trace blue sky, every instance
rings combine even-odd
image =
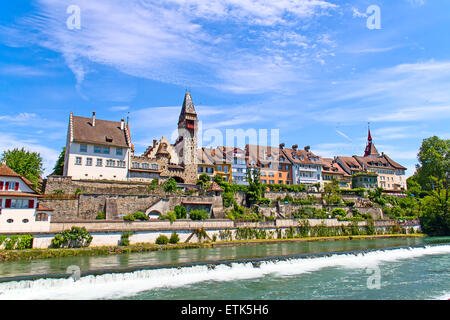
[[[45,160],[46,174],[50,173],[59,152],[65,144],[69,113],[89,117],[95,109],[98,118],[119,121],[129,113],[133,141],[137,154],[142,153],[154,138],[172,137],[186,88],[190,90],[204,129],[224,131],[228,129],[279,129],[280,142],[302,146],[310,145],[313,152],[322,156],[362,154],[365,146],[368,121],[377,148],[408,168],[408,175],[413,175],[416,156],[422,140],[433,135],[450,139],[450,1],[442,0],[355,1],[297,0],[262,1],[250,0],[127,0],[42,0],[28,1],[1,1],[0,10],[0,151],[21,146],[41,153]],[[377,5],[381,11],[381,29],[367,29],[367,7]],[[66,10],[71,4],[80,7],[80,29],[68,29],[66,22],[70,15]],[[215,141],[203,141],[203,145],[215,144]]]

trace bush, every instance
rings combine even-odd
[[[173,244],[177,244],[180,240],[178,235],[175,231],[173,234],[172,232],[170,239],[169,238],[169,243]]]
[[[186,208],[183,206],[175,206],[174,211],[177,219],[186,219],[187,215]]]
[[[75,195],[79,195],[82,194],[82,189],[81,188],[77,188],[75,192]]]
[[[104,220],[106,219],[106,215],[105,212],[99,212],[96,217],[96,220]]]
[[[149,217],[144,213],[140,211],[138,211],[133,214],[133,215],[135,219],[143,221],[148,221],[149,219]]]
[[[373,220],[369,220],[367,223],[366,230],[367,230],[367,234],[370,235],[374,235],[375,233],[375,226]]]
[[[136,219],[134,215],[135,214],[129,214],[123,217],[123,219],[124,221],[128,221],[132,222],[130,221],[135,221]]]
[[[53,194],[58,195],[63,195],[64,194],[64,190],[60,189],[55,189],[53,192]]]
[[[170,211],[166,214],[168,215],[160,215],[159,218],[161,220],[169,220],[172,224],[177,218],[176,213],[174,211]]]
[[[13,249],[19,250],[30,249],[32,248],[33,236],[28,234],[26,235],[13,235],[8,238],[7,236],[0,236],[0,247],[3,243],[4,245],[4,249],[7,250],[15,250]]]
[[[353,207],[355,204],[355,202],[353,201],[344,201],[345,205],[348,207]]]
[[[204,220],[209,218],[208,212],[206,210],[202,209],[194,209],[189,212],[189,215],[190,219],[195,220]]]
[[[156,244],[161,245],[165,245],[169,243],[169,241],[168,237],[164,235],[160,235],[156,240]]]
[[[163,190],[167,193],[173,193],[177,191],[177,183],[175,179],[174,178],[170,178],[170,179],[166,181],[163,185]]]
[[[62,248],[67,247],[71,248],[86,247],[90,244],[92,240],[92,236],[88,233],[85,227],[77,227],[73,226],[70,230],[65,230],[61,233],[56,234],[52,241],[52,246],[56,248]]]
[[[121,237],[121,239],[119,243],[120,246],[130,246],[129,237],[134,234],[134,232],[130,231],[125,231],[127,232],[122,232]]]
[[[336,208],[334,209],[333,209],[331,213],[332,217],[336,217],[339,216],[344,217],[348,214],[347,213],[344,209],[340,208]]]

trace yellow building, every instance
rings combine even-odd
[[[323,166],[322,169],[321,186],[322,190],[327,184],[331,183],[334,179],[338,182],[341,189],[352,189],[352,176],[345,171],[338,162],[330,158],[320,158],[320,161]]]

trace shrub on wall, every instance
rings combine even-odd
[[[93,237],[88,233],[85,227],[77,227],[73,226],[70,230],[65,230],[61,233],[56,234],[52,241],[52,247],[59,248],[63,248],[67,247],[72,248],[84,247],[88,247],[91,242]]]
[[[169,243],[173,244],[177,244],[180,241],[179,236],[175,231],[173,234],[172,232],[170,239],[169,238]]]
[[[129,237],[134,234],[134,232],[130,231],[125,231],[127,232],[122,232],[121,237],[119,244],[121,246],[130,246]]]
[[[123,217],[124,221],[131,221],[129,222],[134,221],[136,220],[136,216],[135,218],[134,214],[129,214]]]
[[[189,212],[189,215],[190,219],[195,220],[204,220],[209,218],[208,212],[206,210],[202,209],[194,209]]]
[[[339,216],[344,217],[348,214],[347,213],[344,209],[340,208],[336,208],[334,209],[333,209],[331,213],[332,217],[336,217]]]
[[[178,205],[176,206],[175,206],[174,210],[177,219],[186,219],[187,215],[186,208],[184,206],[180,206]]]
[[[140,211],[138,211],[133,214],[133,215],[135,218],[135,219],[143,221],[148,221],[149,219],[149,217],[144,213]]]
[[[13,249],[19,250],[30,249],[32,248],[33,236],[28,234],[26,235],[13,235],[9,237],[5,236],[0,236],[0,247],[3,243],[5,251],[6,250],[15,250]]]
[[[169,239],[164,235],[160,235],[156,240],[156,244],[160,245],[164,245],[169,243]]]
[[[172,223],[171,224],[177,219],[176,213],[174,211],[170,211],[165,215],[160,215],[159,218],[161,220],[168,220]]]
[[[106,219],[106,216],[105,212],[99,212],[96,217],[97,220],[102,220]]]

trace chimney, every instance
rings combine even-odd
[[[308,152],[310,151],[310,146],[305,146],[304,149],[307,153]]]
[[[285,147],[285,143],[282,143],[278,146],[282,149]]]
[[[93,111],[92,120],[92,126],[95,127],[95,113],[96,115],[95,111]]]
[[[296,144],[294,145],[292,145],[292,149],[295,151],[297,151],[298,145]]]
[[[153,139],[153,148],[155,148],[157,143],[157,139]]]
[[[214,158],[215,155],[215,149],[212,149],[211,154]]]
[[[121,122],[121,130],[123,131],[125,128],[125,121],[122,117]]]

